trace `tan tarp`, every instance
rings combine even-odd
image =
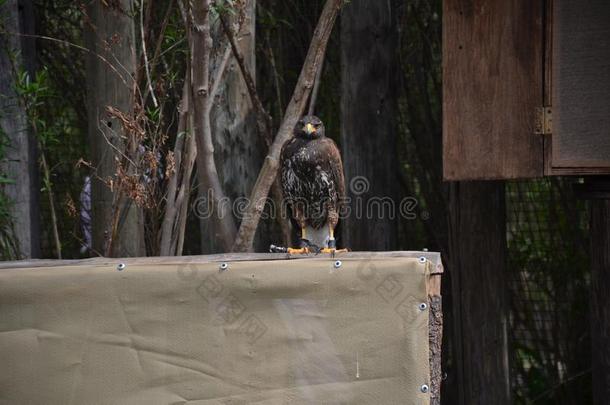
[[[227,270],[220,270],[220,262],[188,261],[128,261],[120,272],[116,262],[108,259],[71,265],[0,269],[0,404],[425,404],[429,403],[429,393],[422,392],[422,385],[429,384],[428,309],[419,305],[427,302],[426,279],[434,263],[409,257],[338,258],[342,265],[327,257],[295,260],[229,261]]]

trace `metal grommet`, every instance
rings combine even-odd
[[[421,262],[422,264],[425,263],[427,259],[423,256],[421,256],[421,258],[420,256],[418,260],[420,264]]]
[[[429,391],[429,386],[427,384],[423,384],[420,388],[421,392],[424,393],[428,393]]]
[[[117,270],[119,271],[123,271],[126,267],[125,263],[119,263],[117,266]]]
[[[229,266],[228,263],[224,262],[220,264],[219,269],[222,271],[227,270]]]
[[[422,303],[419,304],[419,308],[421,311],[425,311],[423,310],[427,309],[427,304],[422,302]]]
[[[338,261],[335,261],[334,266],[336,268],[340,268],[342,266],[342,262],[340,260],[336,260]]]

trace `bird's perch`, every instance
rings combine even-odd
[[[282,254],[245,254],[117,259],[101,258],[69,261],[45,260],[0,263],[0,295],[10,305],[0,305],[0,315],[5,333],[0,334],[0,379],[8,389],[3,395],[9,403],[62,403],[66,397],[76,397],[78,403],[92,403],[103,397],[106,403],[149,403],[152,394],[160,403],[169,403],[178,397],[214,402],[231,396],[249,404],[265,399],[269,402],[328,403],[330,397],[341,403],[439,403],[442,315],[440,311],[440,253],[431,252],[352,252],[331,259],[328,255],[290,257]],[[75,389],[72,368],[76,360],[87,371]],[[171,379],[155,377],[167,373],[169,369],[204,371],[190,374],[176,373]],[[247,391],[233,382],[250,380]],[[40,378],[53,370],[55,379]],[[109,383],[96,384],[102,375]]]
[[[313,35],[312,41],[292,97],[286,111],[276,137],[271,145],[253,189],[232,249],[235,252],[244,252],[251,251],[256,230],[271,186],[276,178],[278,170],[280,153],[285,142],[289,140],[292,135],[294,127],[305,110],[318,70],[322,63],[328,41],[343,0],[327,0]]]

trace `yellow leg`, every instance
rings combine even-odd
[[[299,248],[288,248],[287,251],[290,254],[306,254],[310,253],[310,249],[307,247],[303,247]],[[301,228],[301,239],[305,240],[307,239],[306,234],[306,230],[305,228]]]
[[[330,253],[332,258],[333,256],[334,258],[335,253],[341,253],[348,252],[348,249],[336,249],[336,243],[334,235],[334,229],[333,227],[329,225],[329,241],[330,239],[329,245],[332,247],[328,247],[321,250],[322,253]]]

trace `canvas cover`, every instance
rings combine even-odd
[[[226,261],[227,269],[220,262],[200,259],[125,261],[125,267],[118,266],[119,260],[101,259],[69,264],[0,268],[0,404],[407,404],[428,404],[430,399],[422,385],[429,384],[428,311],[419,304],[427,302],[426,280],[434,263],[412,254],[401,257],[322,257],[294,260]]]

